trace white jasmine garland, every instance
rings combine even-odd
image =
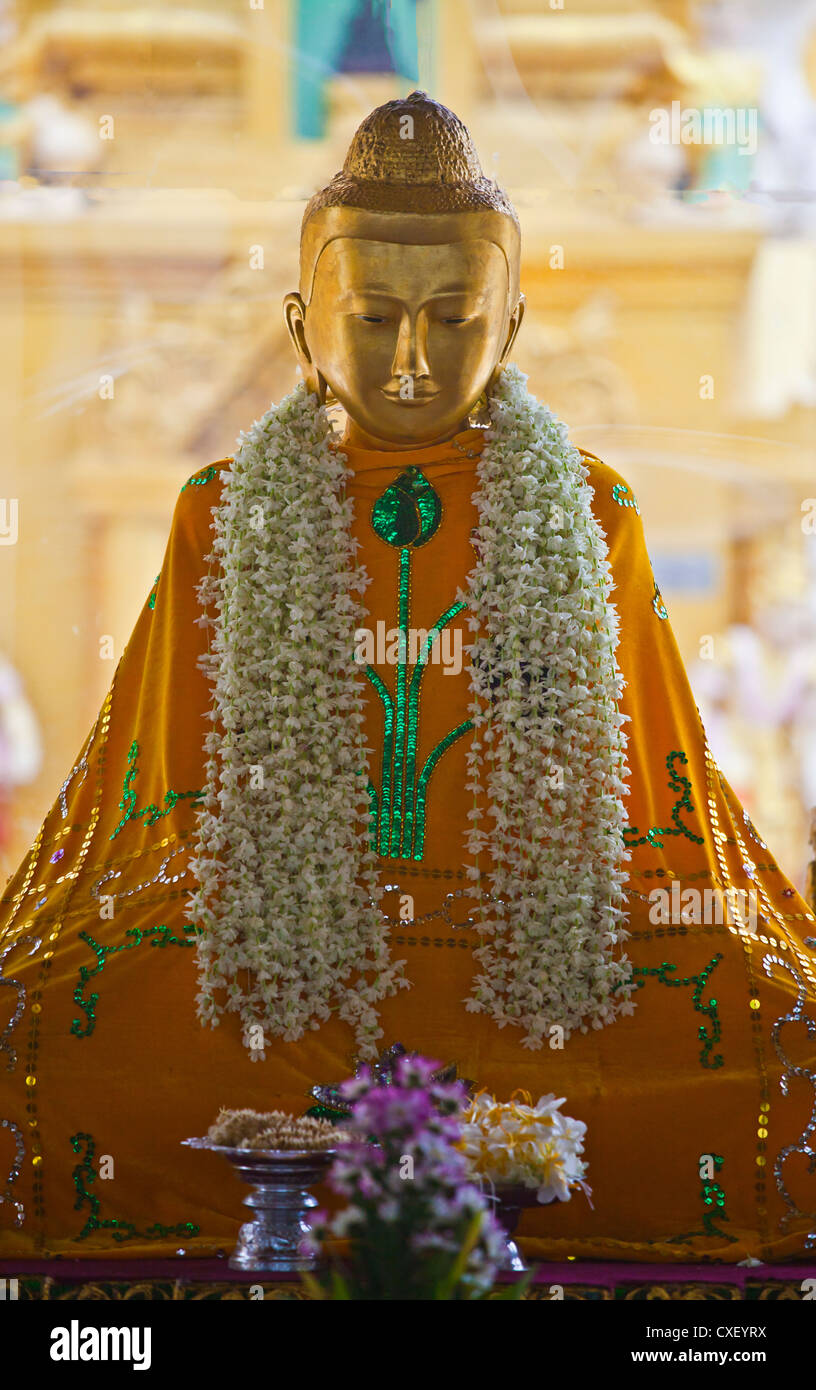
[[[206,735],[206,788],[191,867],[200,885],[189,901],[188,917],[200,924],[198,1016],[214,1025],[223,1010],[239,1012],[247,1045],[258,1058],[268,1033],[294,1041],[336,1012],[352,1026],[360,1057],[374,1057],[381,1031],[376,1005],[408,982],[389,954],[387,921],[380,910],[377,854],[371,851],[364,737],[364,686],[353,658],[355,629],[365,625],[365,570],[356,566],[345,457],[331,447],[327,412],[302,383],[241,437],[215,516],[211,571],[198,590],[213,641],[200,664],[213,684],[213,730]],[[478,560],[464,595],[474,636],[468,789],[475,795],[466,845],[478,862],[472,873],[490,879],[480,930],[490,939],[474,953],[482,968],[467,1007],[524,1029],[526,1046],[541,1047],[554,1026],[585,1031],[633,1010],[630,963],[616,952],[624,932],[625,737],[618,703],[623,685],[615,656],[617,626],[605,537],[592,512],[587,468],[562,425],[526,391],[524,375],[508,367],[490,398],[491,419],[478,469]]]
[[[251,1056],[263,1058],[263,1042],[272,1033],[292,1042],[336,1013],[352,1026],[360,1057],[375,1057],[381,1031],[376,1004],[405,984],[401,962],[390,961],[385,916],[380,912],[376,856],[369,846],[369,803],[366,788],[362,685],[354,678],[353,633],[365,619],[360,597],[369,579],[355,564],[351,503],[342,493],[348,471],[344,457],[329,447],[330,428],[325,411],[301,384],[242,435],[214,519],[211,567],[198,592],[214,636],[200,665],[213,684],[213,729],[206,736],[206,794],[199,816],[192,868],[200,885],[189,901],[188,916],[205,928],[198,939],[199,1017],[215,1025],[222,1010],[239,1012]]]
[[[476,565],[467,582],[468,623],[476,634],[470,653],[474,733],[467,755],[474,806],[467,846],[478,862],[490,855],[491,904],[483,903],[479,932],[492,938],[473,953],[482,966],[466,1008],[525,1029],[524,1045],[538,1049],[560,1027],[565,1041],[576,1028],[601,1027],[633,1009],[630,961],[614,949],[625,937],[625,816],[626,740],[619,703],[624,683],[617,663],[618,617],[609,597],[613,586],[604,534],[592,511],[588,469],[562,424],[526,390],[526,377],[514,366],[503,371],[490,402],[491,419],[478,467]]]

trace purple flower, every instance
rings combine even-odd
[[[371,1172],[364,1170],[357,1175],[357,1191],[363,1198],[368,1200],[375,1199],[382,1191],[382,1186],[381,1182],[377,1182]]]
[[[371,1087],[373,1079],[370,1066],[365,1065],[360,1067],[356,1076],[341,1083],[339,1090],[341,1096],[345,1101],[353,1102],[366,1093]]]
[[[395,1081],[397,1085],[409,1087],[414,1086],[430,1087],[433,1076],[440,1068],[440,1063],[422,1057],[406,1055],[399,1059],[394,1070]]]
[[[354,1125],[361,1131],[379,1139],[389,1136],[407,1135],[420,1130],[433,1114],[432,1102],[427,1092],[421,1089],[405,1090],[395,1086],[374,1088],[354,1103],[353,1111]]]
[[[475,1216],[480,1218],[479,1235],[466,1260],[460,1287],[476,1290],[489,1287],[501,1257],[504,1239],[482,1193],[469,1182],[466,1157],[455,1147],[461,1136],[460,1114],[468,1098],[463,1085],[432,1081],[439,1064],[429,1059],[405,1056],[398,1060],[389,1084],[384,1084],[366,1068],[340,1090],[351,1103],[350,1128],[356,1139],[344,1146],[333,1162],[327,1181],[332,1190],[347,1199],[349,1205],[320,1230],[320,1235],[349,1238],[352,1275],[360,1287],[376,1287],[376,1297],[425,1297],[429,1252],[449,1252],[452,1259],[462,1248]],[[395,1243],[394,1227],[400,1230]]]

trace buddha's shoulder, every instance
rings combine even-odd
[[[180,489],[180,496],[190,491],[192,499],[198,496],[204,496],[204,488],[210,492],[220,494],[222,482],[222,473],[230,468],[233,461],[232,457],[227,456],[211,464],[204,466],[190,476]]]
[[[175,507],[174,526],[186,528],[202,535],[209,533],[212,523],[212,511],[220,505],[223,489],[223,475],[232,465],[232,457],[225,457],[194,472],[180,488]]]
[[[590,482],[595,490],[606,490],[618,485],[627,486],[626,479],[613,468],[597,456],[587,450],[579,448],[578,452],[580,453],[588,472]]]
[[[588,481],[594,493],[593,509],[601,519],[611,522],[623,521],[626,515],[639,515],[639,507],[633,489],[623,475],[596,456],[583,449],[578,449],[587,469]]]

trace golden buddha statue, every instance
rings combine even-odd
[[[814,913],[785,878],[711,756],[643,540],[638,504],[624,478],[570,444],[565,428],[531,396],[509,358],[522,318],[518,219],[504,194],[483,173],[468,133],[453,114],[418,92],[373,111],[356,133],[343,170],[305,209],[299,289],[284,306],[303,381],[241,436],[234,457],[199,470],[180,491],[161,574],[146,601],[97,720],[26,857],[5,888],[0,916],[0,991],[13,1005],[0,1038],[0,1253],[208,1254],[234,1243],[242,1196],[215,1156],[178,1147],[203,1131],[221,1106],[306,1110],[313,1087],[336,1081],[395,1042],[449,1064],[495,1094],[556,1092],[585,1124],[592,1196],[525,1213],[519,1239],[533,1258],[787,1260],[816,1241],[813,1158]],[[333,398],[346,412],[342,435],[325,407]]]

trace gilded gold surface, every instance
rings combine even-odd
[[[519,293],[520,230],[514,209],[498,186],[484,175],[472,140],[460,118],[419,91],[382,105],[365,118],[353,138],[342,171],[309,202],[304,215],[301,240],[300,291],[284,298],[286,323],[307,385],[325,400],[329,390],[347,411],[347,441],[364,447],[400,449],[444,441],[463,428],[470,413],[509,354],[521,321],[524,300]]]
[[[463,122],[454,113],[419,90],[405,98],[390,101],[374,109],[360,124],[350,145],[342,170],[309,202],[304,217],[304,226],[320,208],[339,205],[385,212],[440,213],[491,209],[519,223],[511,203],[499,186],[483,172],[473,141]]]
[[[459,431],[511,348],[522,317],[523,300],[508,308],[508,267],[497,245],[481,238],[438,244],[401,244],[371,240],[356,234],[355,214],[350,211],[347,235],[334,239],[321,255],[308,308],[298,294],[288,294],[285,304],[287,323],[306,382],[325,397],[327,387],[342,404],[348,416],[348,442],[371,448],[406,448],[443,441]]]

